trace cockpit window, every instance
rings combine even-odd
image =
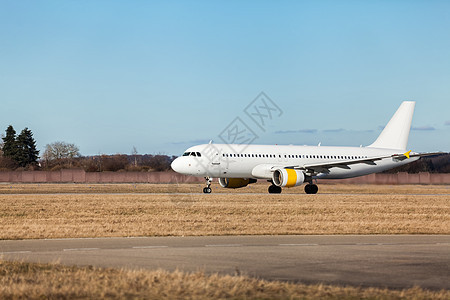
[[[186,152],[181,156],[192,156],[201,157],[201,153],[199,152]]]

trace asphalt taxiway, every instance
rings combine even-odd
[[[369,286],[395,288],[407,288],[415,286],[431,289],[450,289],[450,235],[322,235],[318,236],[234,236],[111,238],[29,240],[0,240],[0,258],[7,260],[17,260],[35,262],[55,262],[71,265],[140,269],[156,269],[192,271],[203,271],[207,273],[232,274],[239,274],[271,280],[284,280],[307,283],[320,283],[359,286]]]

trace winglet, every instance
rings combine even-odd
[[[409,159],[410,157],[411,150],[410,150],[407,152],[403,154]]]

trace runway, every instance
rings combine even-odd
[[[70,265],[90,265],[102,267],[141,269],[158,269],[192,271],[203,271],[207,273],[239,274],[271,280],[285,280],[297,282],[396,288],[407,288],[415,286],[431,289],[450,289],[450,235],[350,235],[322,236],[224,236],[188,237],[110,238],[0,241],[0,258],[7,260],[21,260],[33,262],[57,262]]]

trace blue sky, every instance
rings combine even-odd
[[[187,147],[210,140],[220,142],[220,135],[237,117],[256,134],[253,143],[276,144],[368,145],[375,139],[403,100],[417,101],[408,147],[415,151],[450,151],[450,1],[6,1],[0,0],[0,129],[2,133],[10,123],[19,131],[26,127],[31,128],[41,152],[46,144],[56,141],[75,143],[83,155],[130,153],[134,145],[140,153],[159,153],[179,155]],[[245,113],[245,109],[262,91],[279,107],[281,114],[269,120],[262,129]]]

